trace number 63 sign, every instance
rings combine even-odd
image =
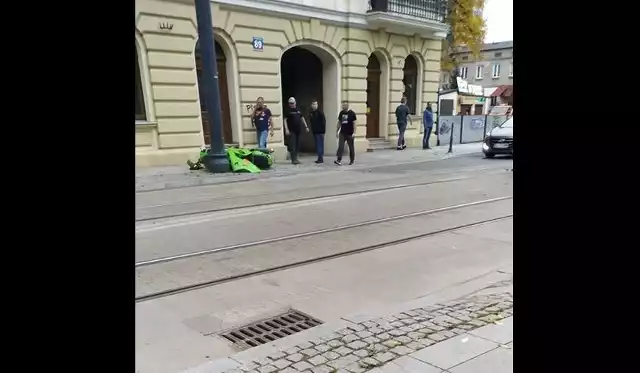
[[[254,51],[263,51],[264,45],[264,39],[261,37],[253,37],[253,41],[252,42]]]

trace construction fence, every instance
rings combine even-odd
[[[438,145],[442,145],[449,144],[452,128],[453,130],[453,144],[463,144],[483,141],[487,132],[504,123],[507,119],[507,115],[459,115],[455,116],[443,116],[439,117],[436,126]]]

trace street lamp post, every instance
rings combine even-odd
[[[213,173],[221,173],[230,171],[230,166],[226,153],[223,139],[220,96],[216,57],[210,0],[195,0],[195,6],[199,40],[199,45],[202,61],[202,76],[200,89],[204,91],[203,97],[209,114],[210,138],[211,147],[208,152],[204,157],[203,162],[207,170]]]

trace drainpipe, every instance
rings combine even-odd
[[[218,73],[217,68],[210,0],[195,0],[195,5],[200,49],[203,66],[202,71],[203,75],[202,80],[204,91],[203,97],[210,116],[209,119],[211,146],[208,152],[204,157],[203,162],[208,171],[214,173],[222,173],[231,171],[225,148],[223,137]]]

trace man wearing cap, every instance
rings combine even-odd
[[[297,107],[295,98],[291,96],[288,100],[288,111],[284,119],[284,124],[285,136],[288,136],[288,145],[291,156],[291,160],[292,164],[299,164],[298,155],[300,144],[300,136],[303,125],[307,133],[309,129],[303,115]]]

